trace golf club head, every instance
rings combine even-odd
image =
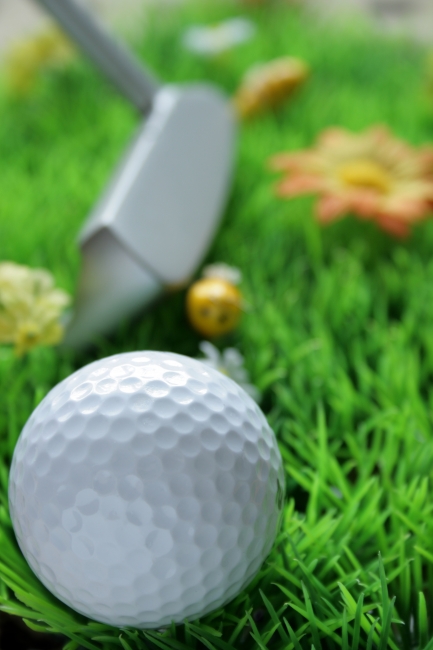
[[[185,87],[165,86],[158,91],[154,99],[152,111],[130,146],[102,197],[83,229],[80,238],[83,260],[74,313],[67,327],[64,345],[72,347],[81,347],[92,342],[96,336],[109,333],[120,321],[140,310],[168,287],[186,284],[203,258],[214,234],[228,194],[234,159],[235,125],[234,115],[226,98],[215,87],[202,85]]]

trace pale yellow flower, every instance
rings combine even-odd
[[[273,168],[286,174],[277,187],[278,194],[284,198],[313,192],[319,196],[316,212],[319,222],[326,223],[352,213],[363,219],[373,220],[384,230],[398,237],[408,236],[411,225],[427,217],[432,212],[433,200],[433,147],[422,147],[418,149],[396,138],[384,126],[375,126],[360,134],[353,133],[341,128],[331,128],[322,133],[315,147],[308,150],[279,154],[270,161]]]
[[[281,57],[264,64],[254,65],[245,75],[240,86],[235,95],[233,100],[235,108],[241,118],[248,118],[265,111],[276,107],[287,99],[299,85],[305,81],[309,73],[309,69],[306,63],[299,59],[291,57]]]
[[[41,70],[60,67],[72,60],[75,55],[74,48],[61,31],[55,28],[50,28],[36,35],[16,43],[10,50],[6,58],[5,69],[7,84],[11,91],[18,95],[26,95],[31,91]]]
[[[37,345],[55,345],[61,341],[64,331],[59,319],[66,306],[70,303],[70,296],[64,291],[54,287],[54,279],[48,271],[41,269],[34,269],[11,262],[2,262],[0,266],[0,344],[14,344],[16,353],[20,356]]]

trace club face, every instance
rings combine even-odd
[[[164,291],[163,286],[154,275],[142,266],[126,251],[115,237],[106,229],[101,229],[95,235],[85,242],[82,248],[82,266],[75,308],[67,325],[63,345],[67,347],[78,348],[85,346],[101,335],[108,334],[121,320],[134,313],[138,307],[150,303]]]
[[[91,254],[89,243],[100,237],[101,232],[108,232],[122,250],[127,255],[162,287],[185,283],[193,273],[205,254],[217,227],[229,190],[234,158],[235,128],[233,115],[227,100],[214,88],[201,85],[184,88],[166,87],[159,91],[151,114],[139,132],[118,168],[111,182],[84,228],[80,238],[84,256]],[[106,333],[108,321],[114,328],[115,322],[125,318],[145,305],[151,292],[128,291],[128,278],[120,267],[123,289],[120,293],[113,290],[112,278],[116,276],[115,264],[121,264],[121,256],[113,256],[111,267],[104,286],[104,272],[96,273],[100,279],[97,289],[92,279],[96,271],[94,264],[84,264],[78,294],[74,319],[75,327],[82,320],[93,325],[88,328],[90,340],[96,333]],[[104,317],[94,309],[101,291],[106,291]],[[121,298],[124,291],[135,297],[130,299],[127,306]],[[94,297],[90,294],[94,285]],[[131,284],[137,281],[131,277]]]

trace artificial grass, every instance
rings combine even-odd
[[[262,405],[278,437],[287,473],[287,501],[283,528],[271,556],[254,582],[227,607],[195,622],[161,631],[118,630],[80,617],[50,595],[35,578],[17,548],[10,525],[6,499],[8,467],[17,435],[34,407],[55,383],[83,364],[112,353],[136,349],[166,349],[197,356],[199,339],[189,328],[184,317],[183,294],[173,295],[84,354],[38,348],[23,359],[15,359],[10,349],[0,348],[0,577],[0,608],[25,619],[32,628],[60,632],[69,638],[67,649],[231,649],[376,648],[433,649],[432,392],[433,364],[433,221],[418,225],[409,241],[395,242],[369,224],[348,219],[322,230],[313,219],[311,198],[285,202],[275,199],[265,161],[272,152],[309,146],[321,129],[334,124],[358,130],[375,123],[387,123],[397,134],[416,144],[433,140],[433,109],[424,93],[423,52],[409,43],[386,41],[361,26],[342,30],[316,24],[300,9],[277,3],[250,12],[258,27],[256,39],[217,60],[204,61],[182,50],[178,40],[183,26],[193,22],[212,22],[240,11],[234,4],[205,2],[200,6],[158,9],[136,47],[162,78],[170,81],[213,80],[231,92],[248,64],[282,54],[302,55],[314,71],[307,85],[286,108],[241,126],[238,164],[233,190],[222,227],[207,259],[239,266],[244,274],[242,289],[251,307],[238,330],[218,344],[235,345],[243,352],[254,382],[264,394]],[[0,92],[0,258],[51,269],[61,286],[72,292],[80,263],[74,241],[79,225],[95,200],[137,119],[130,109],[84,61],[67,70],[42,79],[29,99],[17,101]]]

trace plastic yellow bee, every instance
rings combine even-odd
[[[222,264],[217,264],[206,267],[203,272],[203,278],[195,282],[187,292],[186,301],[186,309],[188,318],[192,326],[201,334],[207,338],[213,338],[230,332],[238,325],[243,309],[243,297],[236,285],[240,282],[241,276],[239,269]]]

